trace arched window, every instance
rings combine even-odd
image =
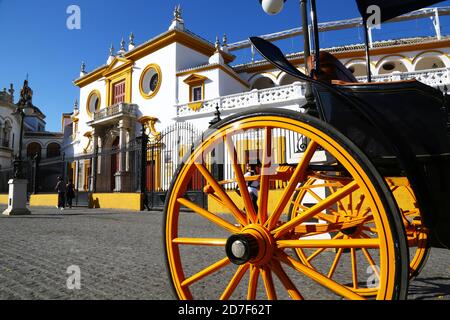
[[[279,84],[280,84],[280,86],[288,85],[292,84],[296,82],[299,82],[300,80],[290,75],[286,74],[282,77],[282,78]]]
[[[36,154],[40,155],[41,156],[42,147],[41,146],[39,143],[33,142],[34,143],[30,143],[27,147],[27,158],[29,159],[33,159]]]
[[[381,75],[386,74],[391,74],[395,72],[399,72],[404,73],[408,72],[408,70],[404,63],[405,62],[403,62],[399,60],[392,60],[394,61],[390,61],[383,63],[379,70],[379,74]]]
[[[55,143],[50,143],[47,147],[47,158],[52,158],[59,157],[61,154],[61,148],[59,144]]]
[[[252,89],[256,89],[260,90],[269,88],[273,88],[275,85],[273,81],[270,78],[266,77],[261,77],[255,81],[252,87]]]
[[[4,126],[2,130],[3,130],[2,135],[3,137],[2,142],[2,146],[6,148],[10,148],[11,134],[12,128],[11,124],[7,121]]]
[[[446,68],[445,64],[440,57],[436,56],[428,56],[430,57],[425,57],[420,59],[416,65],[415,70],[418,71],[435,69],[442,68]]]
[[[367,74],[367,69],[366,64],[362,63],[357,63],[350,65],[348,68],[352,73],[355,77],[359,77],[366,76]]]

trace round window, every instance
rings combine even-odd
[[[101,99],[100,93],[96,90],[89,95],[89,96],[87,104],[87,111],[90,116],[91,116],[97,111],[100,109]]]
[[[157,93],[160,87],[162,78],[161,73],[160,67],[154,64],[151,64],[144,70],[141,76],[140,86],[140,90],[143,97],[147,99],[154,97]]]

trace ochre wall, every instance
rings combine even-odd
[[[38,194],[36,195],[31,195],[30,200],[30,207],[53,207],[57,206],[58,202],[58,195],[56,194]]]
[[[103,193],[94,193],[89,200],[89,208],[116,209],[122,209],[134,211],[142,211],[142,199],[140,193]]]
[[[97,193],[99,194],[92,194],[89,200],[89,208],[117,209],[123,209],[133,211],[141,211],[142,207],[141,194],[131,193],[133,194],[119,193],[111,193],[103,194]],[[57,205],[58,196],[55,194],[39,194],[35,195],[31,195],[30,202],[30,207],[53,207]],[[7,202],[7,195],[5,199],[5,205]],[[0,196],[0,202],[4,199]]]
[[[0,194],[0,204],[3,204],[8,205],[8,203],[9,195],[5,194],[7,195],[2,194],[1,196]]]

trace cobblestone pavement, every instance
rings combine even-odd
[[[117,211],[77,209],[67,210],[62,214],[55,209],[33,209],[33,215],[24,217],[0,217],[0,299],[136,299],[159,300],[173,299],[169,286],[163,259],[162,240],[162,212],[126,213]],[[410,288],[410,299],[450,299],[450,251],[434,249],[425,268],[417,280],[412,282]],[[81,271],[81,290],[68,290],[66,283],[69,276],[67,269],[73,265],[79,266]],[[192,256],[192,264],[197,259]]]

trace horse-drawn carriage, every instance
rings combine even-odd
[[[313,40],[305,33],[305,58],[310,51],[310,42],[314,42],[314,54],[306,59],[309,76],[302,73],[288,61],[276,46],[260,38],[251,38],[252,43],[264,57],[279,69],[307,83],[310,95],[304,113],[281,109],[258,108],[234,115],[214,125],[202,137],[178,169],[166,200],[164,229],[167,266],[175,294],[180,299],[233,299],[290,298],[403,299],[407,297],[409,280],[418,274],[426,261],[430,247],[448,248],[450,244],[450,157],[449,98],[440,91],[414,80],[384,83],[371,83],[363,83],[358,83],[351,73],[331,54],[320,52],[315,0],[310,0]],[[368,6],[377,5],[381,10],[381,22],[440,1],[408,0],[356,0],[367,29]],[[225,210],[221,214],[199,207],[185,194],[194,174],[204,178],[209,199]],[[260,148],[261,173],[247,177],[243,169],[249,158],[242,150],[242,143],[257,135]],[[218,158],[229,164],[231,179],[219,179],[211,169]],[[258,202],[254,207],[247,186],[250,181],[259,181]],[[276,156],[288,152],[288,144],[294,140],[304,142],[294,157]],[[305,0],[303,4],[304,28],[309,26]],[[188,217],[197,221],[194,228],[185,226]],[[230,186],[237,186],[240,191],[237,197]],[[371,60],[367,46],[368,66]]]

